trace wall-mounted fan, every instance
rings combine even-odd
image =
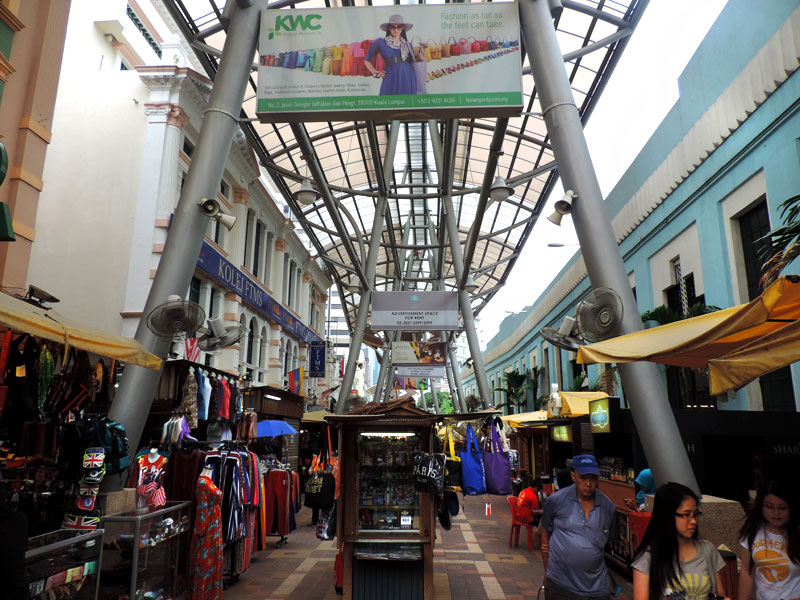
[[[166,302],[155,307],[147,316],[146,324],[153,333],[163,338],[172,338],[197,331],[205,320],[206,316],[202,307],[197,303],[183,299],[177,295],[169,295]]]
[[[231,346],[241,339],[245,331],[243,327],[237,325],[225,327],[220,318],[213,318],[208,320],[208,332],[201,336],[198,340],[198,348],[203,351],[210,352]]]
[[[623,312],[623,306],[621,298],[615,290],[605,287],[599,287],[594,289],[588,298],[579,303],[576,309],[576,320],[580,337],[590,342],[600,341],[608,338],[615,334],[622,318]]]
[[[482,408],[483,405],[480,398],[477,395],[470,394],[465,397],[465,401],[468,409],[473,410],[480,408]]]
[[[561,348],[574,352],[576,352],[580,346],[586,343],[580,336],[576,328],[574,318],[566,316],[558,329],[551,327],[544,327],[541,331],[542,336],[549,342],[555,346]]]

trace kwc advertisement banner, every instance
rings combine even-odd
[[[309,349],[308,376],[311,378],[325,378],[326,353],[326,346],[325,342],[311,342]]]
[[[394,291],[390,292],[377,292],[373,293],[372,314],[372,329],[379,330],[427,331],[440,330],[454,330],[460,327],[458,316],[458,298],[456,292],[423,292]]]
[[[392,344],[392,362],[396,365],[416,365],[423,364],[444,366],[446,362],[446,342],[409,342],[397,341]]]
[[[207,242],[203,242],[197,265],[200,269],[227,288],[237,293],[248,304],[286,329],[298,339],[308,343],[322,341],[320,337],[268,294],[264,288],[250,277],[238,269]]]
[[[493,3],[356,7],[304,10],[267,9],[262,12],[259,53],[257,113],[262,122],[310,121],[321,120],[517,116],[522,107],[520,32],[517,3]]]

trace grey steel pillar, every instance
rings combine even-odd
[[[454,382],[450,364],[448,359],[446,362],[445,369],[448,385],[449,391],[450,389],[452,403],[454,407],[454,412],[459,412],[461,404]]]
[[[484,408],[490,408],[492,397],[489,388],[474,320],[474,316],[469,293],[463,289],[458,289],[459,304],[464,324],[464,328],[473,361],[473,369],[481,398]],[[445,225],[452,256],[452,260],[456,281],[460,282],[466,279],[462,275],[464,271],[464,265],[455,213],[451,195],[447,192],[442,195],[445,217]],[[441,164],[445,166],[439,171],[448,179],[451,175],[449,165],[453,165],[457,127],[457,120],[451,118],[447,125],[447,132],[448,143],[443,146]],[[441,148],[440,137],[434,123],[429,122],[429,128],[435,156],[437,148]],[[449,183],[445,186],[449,191]],[[436,160],[439,168],[440,161]]]
[[[259,31],[261,1],[247,8],[236,7],[232,14],[220,63],[188,173],[170,228],[162,256],[151,287],[135,336],[144,348],[160,356],[165,356],[171,342],[153,334],[146,325],[146,316],[157,306],[174,294],[185,297],[194,273],[209,220],[201,211],[199,201],[204,197],[215,199],[238,121],[244,95],[256,49]],[[130,454],[135,455],[161,373],[130,364],[125,367],[119,389],[109,411],[110,418],[124,424],[130,443]]]
[[[441,414],[441,410],[439,404],[437,394],[437,390],[436,386],[433,381],[433,378],[429,378],[429,387],[432,397],[434,404],[436,414]]]
[[[578,193],[572,204],[572,217],[592,287],[610,287],[620,294],[625,309],[618,334],[631,333],[642,329],[642,323],[592,164],[579,115],[570,86],[547,0],[521,0],[519,5],[522,37],[525,43],[542,110],[563,186]],[[619,364],[625,393],[650,467],[658,485],[674,480],[700,491],[667,398],[665,389],[656,364],[648,362]]]
[[[336,414],[345,414],[356,367],[359,358],[366,327],[368,314],[370,309],[377,265],[384,226],[384,215],[388,202],[388,194],[382,194],[377,199],[370,238],[365,275],[369,287],[362,290],[360,301],[353,330],[344,377],[342,379],[342,391],[345,395],[345,402],[341,402],[342,394],[336,405],[335,410]],[[399,125],[395,123],[390,130],[384,161],[384,174],[388,171],[387,180],[393,169],[394,156],[399,132]]]
[[[469,411],[460,378],[456,353],[452,345],[448,343],[448,352],[451,371],[460,404],[460,410],[465,413]]]

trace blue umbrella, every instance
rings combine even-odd
[[[279,436],[297,434],[297,430],[284,421],[278,420],[265,420],[257,423],[257,437],[275,437]]]

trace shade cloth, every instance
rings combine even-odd
[[[579,348],[578,363],[619,363],[643,360],[682,367],[708,368],[712,395],[741,387],[756,378],[800,359],[800,279],[796,275],[781,278],[767,288],[759,297],[748,303],[711,313],[610,339]]]
[[[529,423],[534,423],[538,421],[544,421],[548,419],[547,410],[541,410],[537,411],[529,412],[519,414],[500,416],[501,420],[513,427],[519,427],[524,426]]]
[[[325,417],[333,415],[334,413],[323,409],[323,410],[314,411],[310,412],[305,412],[302,417],[301,421],[304,422],[320,423],[324,423]]]
[[[589,414],[589,402],[609,397],[606,393],[597,391],[581,392],[563,391],[559,391],[562,401],[562,407],[558,416],[577,416]],[[555,416],[551,414],[547,416]]]
[[[135,340],[107,333],[67,318],[52,311],[48,311],[8,295],[0,293],[0,323],[12,329],[87,351],[99,355],[159,371],[162,364],[162,359],[146,350]]]

